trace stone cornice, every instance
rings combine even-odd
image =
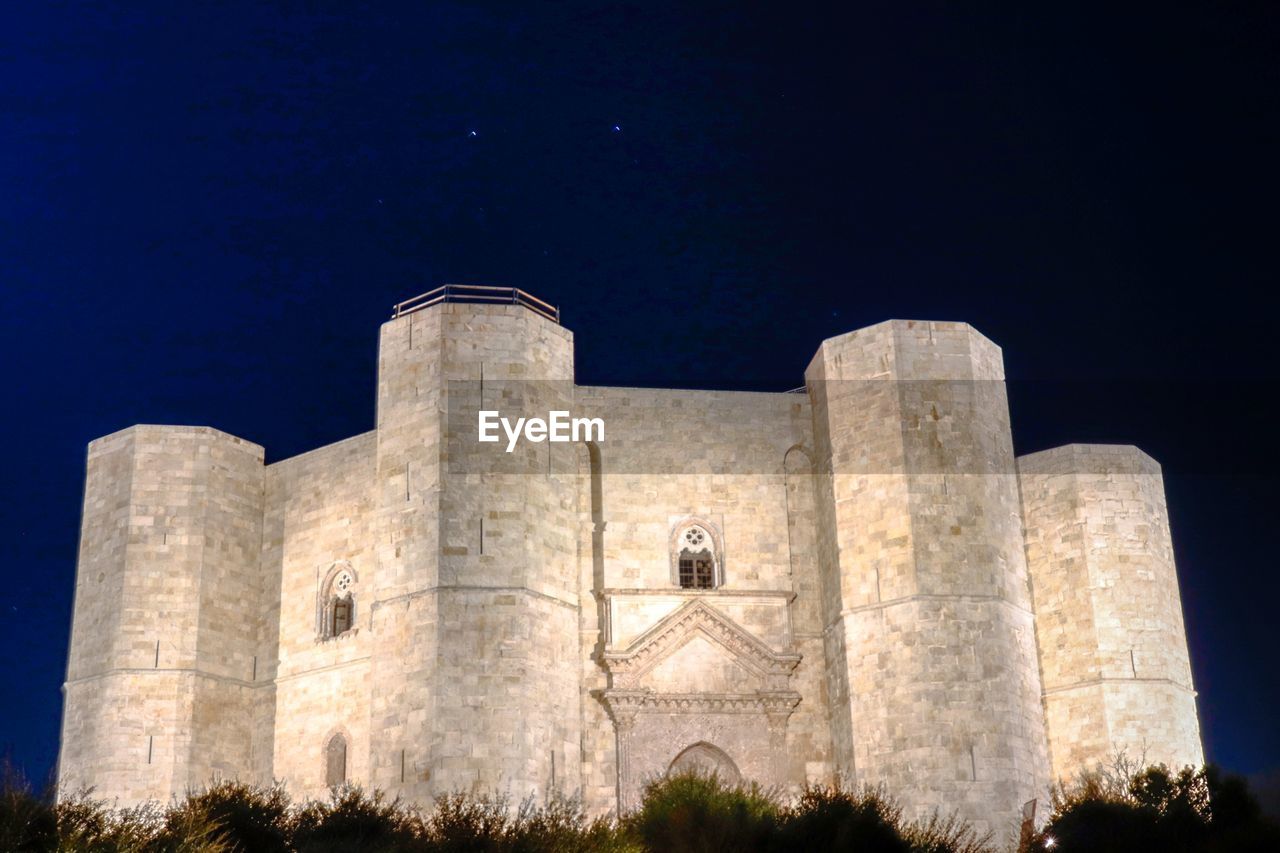
[[[845,617],[878,610],[886,610],[891,608],[915,603],[926,602],[995,603],[1034,619],[1034,612],[1029,608],[1018,604],[1002,596],[996,595],[952,594],[930,594],[918,593],[845,608],[832,620],[825,625],[824,633],[841,626]]]
[[[528,587],[450,584],[433,586],[373,601],[369,606],[372,613],[384,607],[434,595],[477,592],[519,594],[539,598],[559,606],[574,610],[579,610],[579,604]]]
[[[644,690],[610,690],[603,691],[603,697],[615,717],[639,713],[721,713],[788,714],[799,704],[801,697],[797,692],[785,690],[750,693],[695,693],[667,694]]]
[[[1168,678],[1134,677],[1111,677],[1099,676],[1043,690],[1042,695],[1046,697],[1055,694],[1097,686],[1114,684],[1121,685],[1146,685],[1157,684],[1166,685],[1194,696],[1199,694],[1194,688],[1181,682]]]
[[[739,603],[752,603],[756,601],[763,603],[789,603],[795,600],[797,594],[792,590],[754,589],[730,589],[722,587],[711,589],[689,589],[677,587],[655,587],[651,588],[607,588],[596,594],[607,599],[633,597],[654,597],[695,598],[712,600],[721,599],[740,599]]]

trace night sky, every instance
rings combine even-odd
[[[793,388],[822,338],[891,318],[966,320],[1003,347],[1018,452],[1078,441],[1135,443],[1163,462],[1205,744],[1210,760],[1262,782],[1280,779],[1277,524],[1280,466],[1276,424],[1280,198],[1280,16],[1265,4],[1202,2],[1136,8],[1142,4],[1017,4],[984,14],[955,4],[635,3],[365,4],[361,3],[9,3],[0,15],[0,362],[5,382],[0,424],[1,745],[38,785],[48,778],[56,753],[87,441],[137,422],[210,425],[264,445],[270,462],[373,428],[377,329],[393,303],[447,282],[517,286],[559,305],[576,338],[578,383],[778,390]]]

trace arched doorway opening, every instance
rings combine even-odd
[[[701,775],[714,775],[722,782],[731,785],[741,784],[742,779],[741,774],[736,765],[724,751],[707,742],[698,742],[681,751],[672,761],[667,770],[668,776],[686,773],[695,773]]]

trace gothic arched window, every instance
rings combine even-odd
[[[678,586],[685,589],[712,589],[721,585],[722,581],[717,540],[709,525],[698,523],[687,523],[677,527],[672,543],[674,579]]]
[[[336,564],[331,570],[322,588],[319,598],[320,605],[319,609],[318,630],[320,637],[324,639],[340,636],[353,629],[355,625],[355,603],[357,580],[354,572],[347,564]]]
[[[336,733],[330,738],[325,750],[325,783],[328,788],[344,784],[346,780],[346,769],[347,745],[345,737],[340,733]]]

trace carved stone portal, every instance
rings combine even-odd
[[[708,603],[695,599],[659,621],[622,651],[607,650],[604,656],[611,682],[603,697],[614,719],[618,738],[618,794],[621,811],[634,807],[645,782],[675,770],[694,768],[713,771],[727,781],[755,780],[765,784],[784,784],[786,722],[801,698],[788,684],[801,655],[792,651],[776,652]]]

